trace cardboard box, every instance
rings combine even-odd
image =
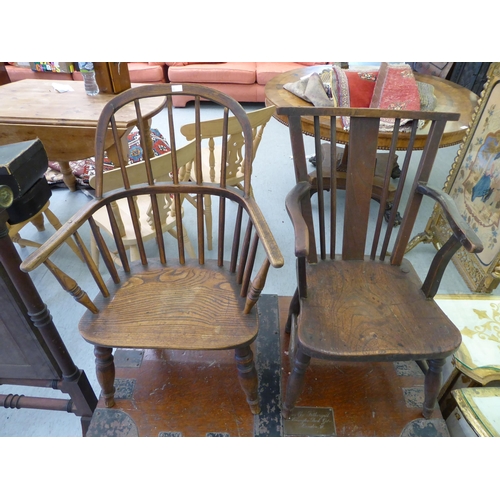
[[[75,67],[73,62],[30,62],[30,66],[33,71],[42,72],[72,73],[75,71]]]

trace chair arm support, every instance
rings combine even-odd
[[[446,193],[441,190],[435,189],[429,186],[425,183],[420,183],[417,187],[417,192],[429,196],[441,206],[452,231],[460,242],[464,249],[471,253],[480,253],[483,249],[483,245],[479,238],[460,214],[453,199]]]
[[[286,196],[285,206],[294,228],[295,238],[295,253],[296,257],[306,257],[309,253],[309,230],[306,222],[303,216],[301,206],[302,202],[306,197],[310,197],[310,192],[312,187],[309,182],[298,182]]]
[[[453,199],[446,193],[440,190],[436,190],[425,183],[420,183],[417,187],[417,192],[429,196],[441,206],[452,231],[452,234],[446,243],[439,249],[432,262],[428,273],[422,287],[423,292],[427,298],[432,298],[437,293],[442,277],[447,266],[452,257],[461,246],[470,253],[478,253],[483,250],[483,246],[480,240],[460,214]]]

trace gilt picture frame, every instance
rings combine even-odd
[[[471,124],[461,144],[444,186],[443,190],[453,198],[461,214],[482,241],[485,250],[478,254],[471,254],[460,248],[452,258],[454,264],[472,292],[490,293],[500,282],[500,63],[491,63],[488,72],[488,77],[472,118]],[[438,250],[449,238],[451,231],[440,207],[435,205],[425,231],[426,236]]]

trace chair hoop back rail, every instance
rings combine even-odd
[[[287,116],[297,183],[286,198],[286,207],[295,230],[295,254],[297,258],[297,289],[291,302],[286,331],[292,334],[290,355],[294,360],[283,407],[284,418],[289,418],[304,385],[306,369],[312,357],[341,361],[401,361],[416,360],[426,372],[424,415],[427,419],[434,409],[444,358],[454,352],[460,344],[460,333],[432,300],[451,256],[462,245],[470,252],[482,252],[482,244],[460,215],[449,196],[427,185],[446,122],[459,119],[457,113],[428,112],[355,108],[278,107],[277,115]],[[453,233],[449,240],[435,256],[423,284],[404,254],[424,194],[442,205]],[[382,196],[379,207],[373,213],[372,188],[377,158],[377,141],[381,123],[387,124],[389,118],[393,124],[391,144],[384,169]],[[343,207],[336,188],[337,163],[336,126],[338,117],[349,117],[349,145],[344,202]],[[384,210],[398,139],[403,132],[408,136],[408,147],[405,154],[389,220],[384,222]],[[303,116],[312,117],[314,125],[314,153],[316,157],[317,185],[313,190],[308,171],[302,121]],[[428,136],[407,195],[405,191],[417,129],[423,121],[430,123]],[[328,158],[321,146],[320,125],[329,122],[331,132]],[[397,211],[406,195],[407,199],[401,226],[396,229],[393,222]],[[325,167],[330,169],[329,197],[325,196],[322,172]],[[401,123],[410,131],[400,132]]]
[[[94,346],[97,374],[106,406],[114,406],[114,379],[113,348],[178,349],[234,349],[239,379],[251,411],[258,414],[257,377],[250,346],[258,334],[258,316],[254,307],[264,286],[269,266],[282,267],[283,257],[251,192],[253,145],[252,127],[241,105],[221,92],[198,85],[163,85],[142,86],[125,91],[108,102],[102,112],[96,131],[96,174],[94,180],[96,198],[80,210],[22,264],[23,271],[30,272],[42,263],[48,265],[50,255],[69,238],[74,239],[100,292],[93,302],[68,275],[52,264],[49,268],[66,290],[88,309],[80,321],[79,330],[83,337]],[[202,101],[210,101],[220,106],[223,117],[222,152],[219,183],[206,182],[201,176],[201,145]],[[116,117],[124,106],[133,106],[144,159],[137,165],[129,165],[122,148],[116,147],[116,170],[104,173],[105,144],[111,135],[118,145],[120,140],[116,125]],[[244,138],[244,176],[241,190],[225,185],[226,152],[228,147],[228,121],[232,116],[238,121]],[[161,113],[167,124],[170,151],[154,158],[150,142],[149,121],[141,113],[141,100],[164,97],[165,105]],[[194,95],[195,138],[182,147],[172,101],[173,95]],[[218,222],[217,245],[212,252],[205,250],[203,217],[205,195],[218,198]],[[127,206],[137,246],[138,260],[128,259],[115,207],[120,204]],[[88,224],[110,279],[105,279],[80,234],[82,226]],[[148,197],[153,238],[146,243],[143,237],[137,200]],[[94,215],[106,210],[120,265],[116,263]],[[164,239],[164,218],[171,212],[175,213],[176,246]],[[194,224],[187,223],[188,215],[181,204],[187,195],[196,199],[196,210],[192,209]],[[185,231],[196,237],[195,258],[186,255]],[[196,182],[186,180],[185,167],[191,162],[198,173]],[[110,190],[105,186],[120,186]]]

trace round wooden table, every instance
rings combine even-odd
[[[475,93],[457,84],[438,77],[415,73],[416,80],[433,85],[434,89],[434,94],[437,100],[436,111],[457,112],[461,115],[459,120],[454,122],[448,122],[441,140],[440,147],[445,147],[455,145],[461,142],[470,123],[479,98]],[[283,88],[284,84],[294,82],[315,72],[319,73],[331,66],[310,66],[282,73],[270,80],[265,86],[266,106],[274,105],[278,107],[301,106],[312,106],[312,104],[300,98]],[[423,149],[429,130],[428,125],[418,130],[414,149]],[[342,126],[338,118],[336,135],[338,144],[349,144],[349,134]],[[385,151],[390,148],[391,133],[380,132],[378,148]],[[322,139],[328,141],[330,136],[329,119],[320,119],[320,128]],[[303,118],[303,132],[308,135],[314,135],[312,118]],[[409,139],[409,133],[400,133],[398,139],[398,149],[406,149]],[[287,117],[276,114],[274,118],[288,126]]]

